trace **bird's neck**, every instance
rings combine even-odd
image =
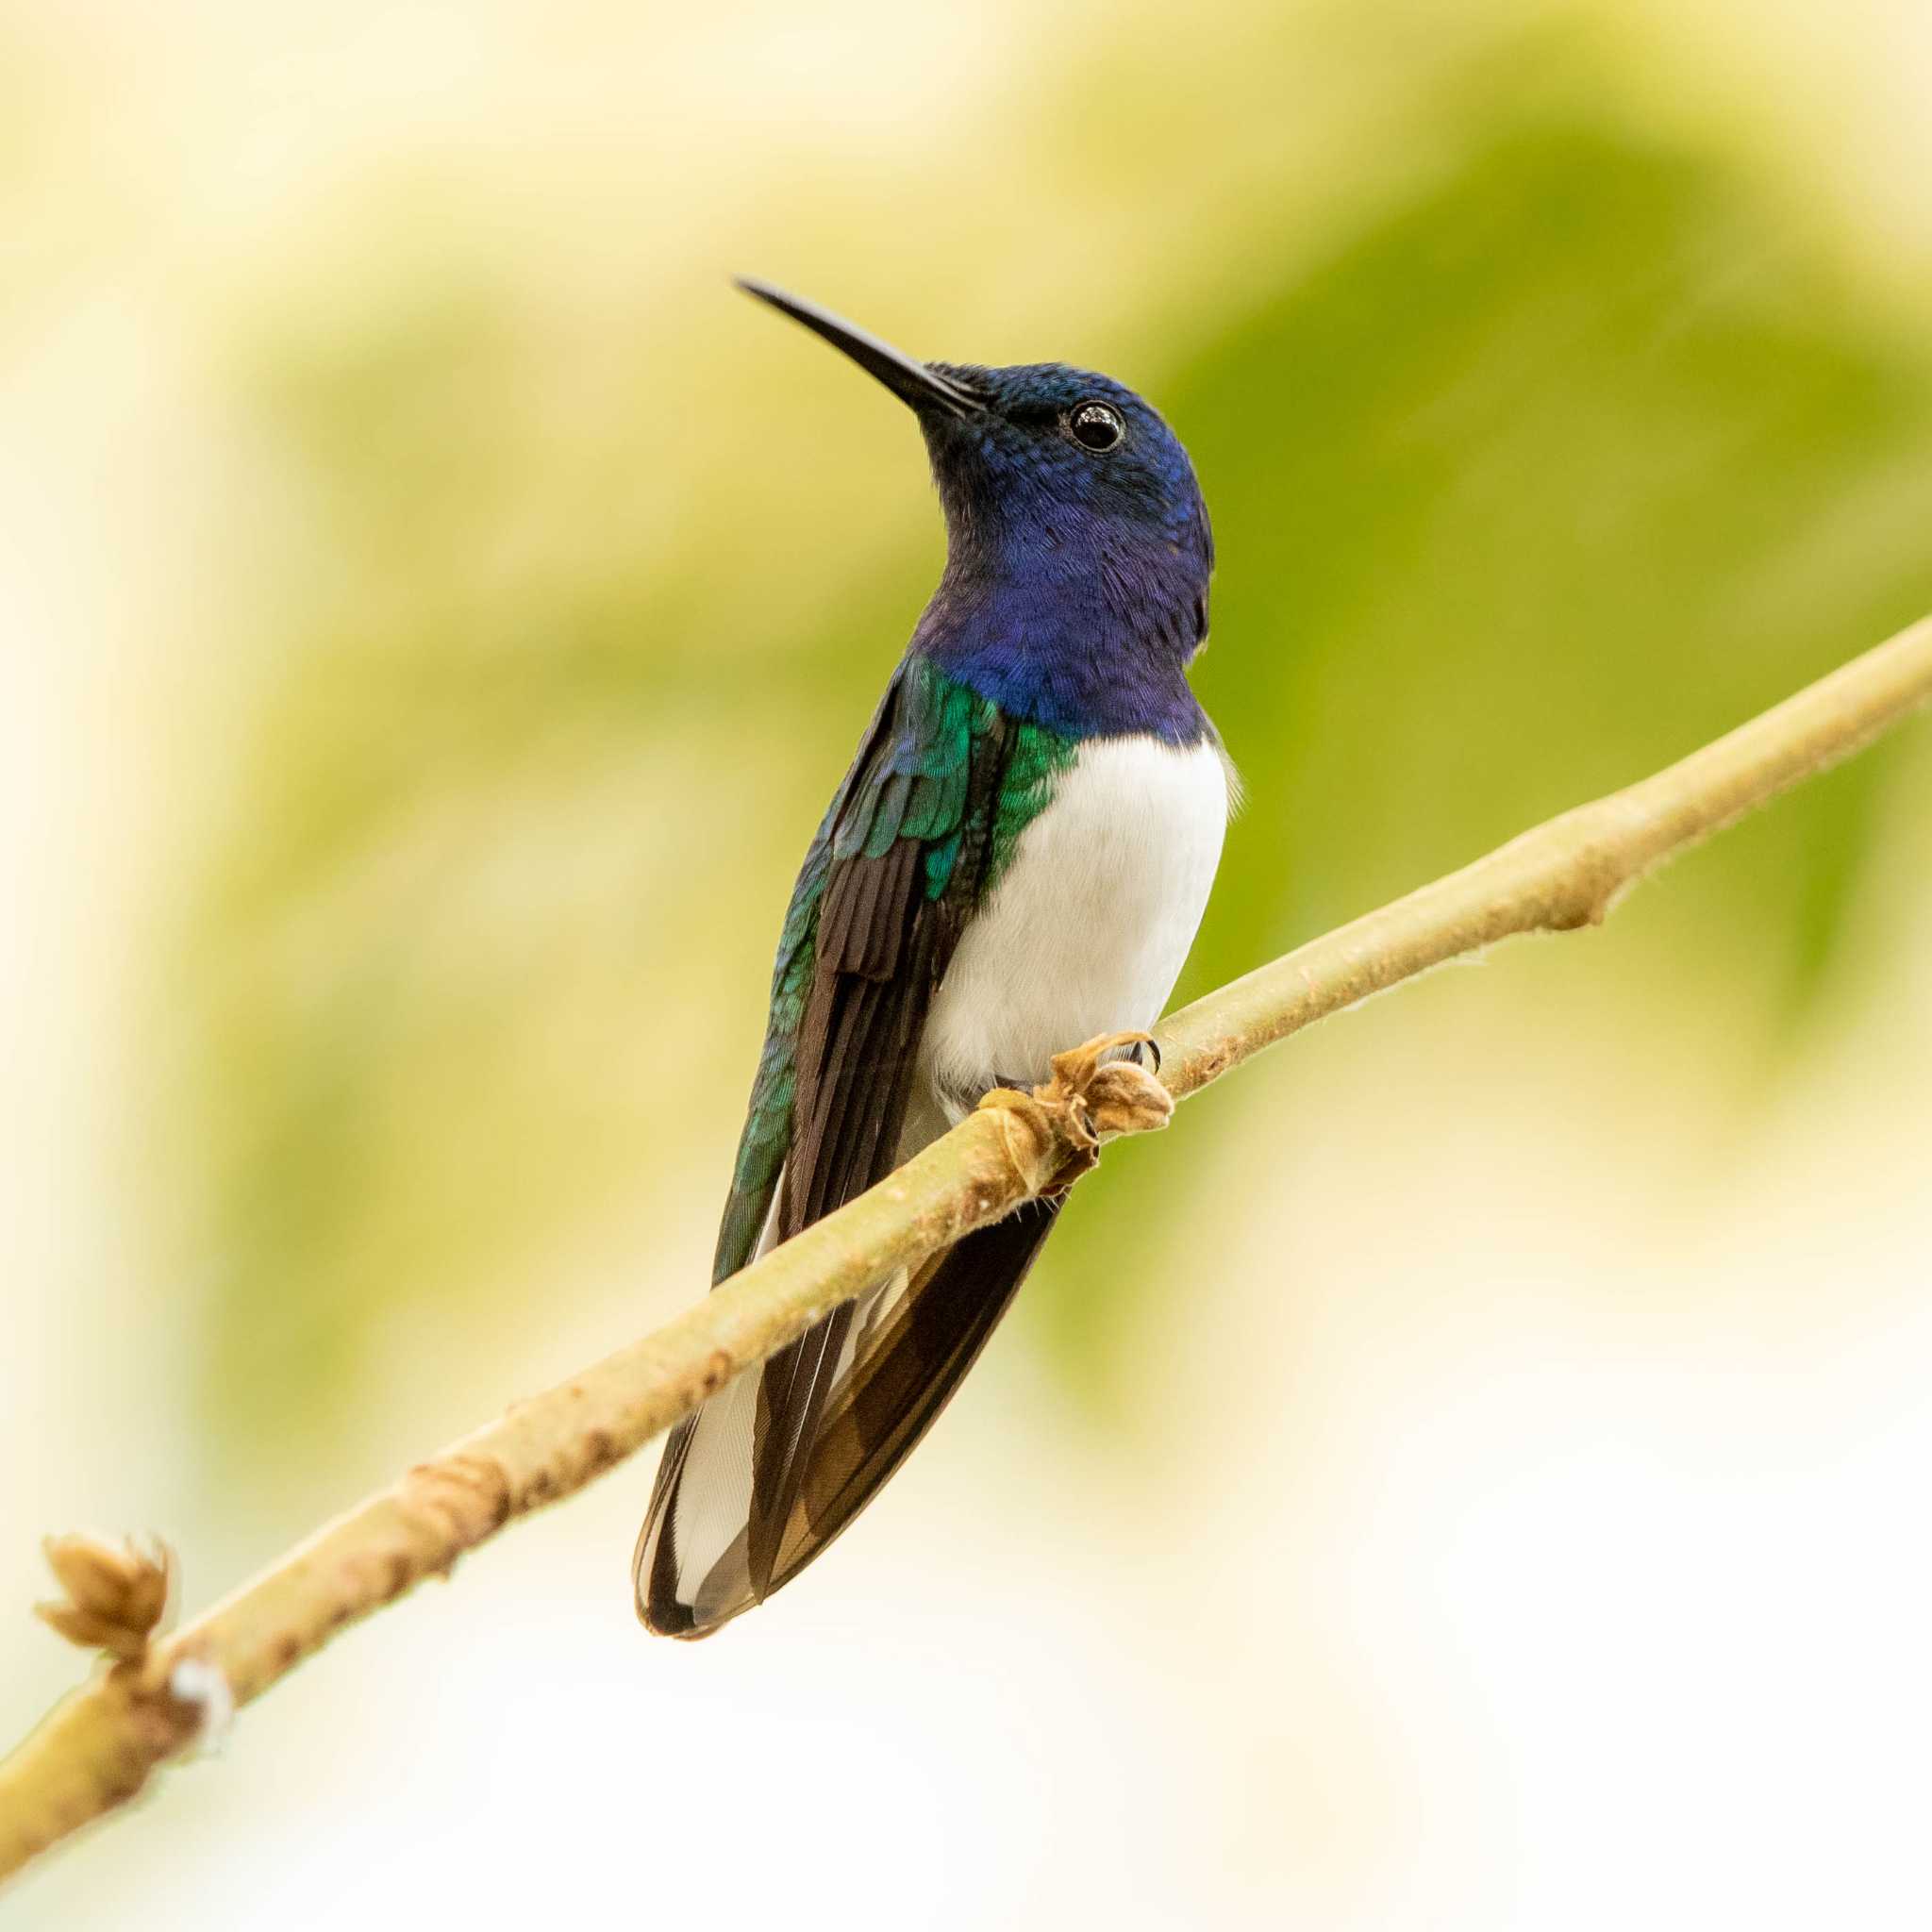
[[[1044,526],[1018,537],[1002,532],[997,541],[952,540],[946,572],[913,637],[911,648],[1007,712],[1072,738],[1149,734],[1179,745],[1198,742],[1209,727],[1186,678],[1186,667],[1200,642],[1205,621],[1206,572],[1156,535],[1108,533],[1103,541]]]

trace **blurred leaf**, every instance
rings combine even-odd
[[[1213,647],[1197,678],[1250,788],[1182,998],[1470,858],[1554,811],[1646,774],[1791,691],[1932,605],[1932,408],[1927,368],[1887,343],[1782,220],[1713,158],[1660,152],[1604,125],[1529,125],[1486,137],[1429,192],[1386,210],[1313,271],[1297,275],[1175,380],[1162,399],[1205,475],[1221,545]],[[1829,986],[1840,916],[1866,856],[1870,804],[1892,751],[1887,748],[1757,820],[1689,894],[1653,896],[1642,909],[1680,965],[1664,997],[1762,1006],[1783,1044]],[[1084,1195],[1035,1311],[1067,1377],[1102,1398],[1118,1341],[1170,1288],[1144,1224],[1104,1174]],[[1235,1113],[1217,1108],[1165,1150],[1160,1186],[1197,1202]],[[1507,104],[1461,101],[1458,119],[1478,128],[1507,119]]]
[[[719,1185],[759,1029],[766,962],[791,873],[916,610],[934,535],[851,533],[847,588],[802,596],[796,545],[740,525],[730,475],[709,508],[647,530],[609,512],[626,463],[673,502],[660,464],[662,386],[620,387],[567,435],[550,409],[555,358],[515,291],[443,245],[401,260],[359,308],[313,295],[271,321],[242,375],[246,408],[303,508],[304,542],[268,562],[287,666],[259,711],[238,814],[188,934],[192,1062],[207,1072],[191,1134],[209,1292],[204,1357],[221,1440],[262,1477],[265,1438],[295,1463],[361,1376],[384,1323],[409,1307],[528,1307],[527,1274],[580,1224],[678,1184],[651,1097],[666,1082],[694,1095],[679,1143],[714,1144]],[[1270,248],[1271,208],[1249,210],[1251,308],[1182,353],[1158,399],[1196,454],[1221,538],[1214,645],[1198,676],[1252,793],[1183,993],[1208,986],[1713,736],[1932,603],[1932,385],[1924,350],[1892,345],[1790,224],[1717,155],[1658,149],[1598,108],[1523,120],[1508,75],[1482,70],[1402,137],[1448,157],[1427,187],[1351,213],[1324,259]],[[1668,997],[1762,1012],[1769,1054],[1826,993],[1883,768],[1874,759],[1781,806],[1684,893],[1646,905],[1674,967]],[[1169,1289],[1113,1159],[1083,1196],[1027,1304],[1065,1376],[1103,1403],[1121,1339]],[[1210,1109],[1157,1156],[1174,1228],[1201,1196],[1234,1110]],[[801,490],[823,457],[796,454]]]

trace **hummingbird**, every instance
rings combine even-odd
[[[748,277],[738,286],[835,346],[911,408],[923,434],[948,535],[944,570],[805,858],[780,932],[767,1026],[717,1241],[714,1285],[870,1187],[967,1114],[989,1090],[1047,1080],[1053,1054],[1108,1032],[1145,1032],[1161,1014],[1206,909],[1235,791],[1233,769],[1186,675],[1207,638],[1214,542],[1189,455],[1154,408],[1115,380],[1058,363],[991,367],[919,361],[817,306]],[[1057,1222],[1063,1196],[1040,1198],[829,1313],[804,1336],[708,1399],[670,1436],[633,1557],[636,1609],[653,1633],[706,1637],[792,1579],[844,1529],[912,1451],[972,1366]]]

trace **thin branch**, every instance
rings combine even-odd
[[[1163,1124],[1168,1106],[1132,1068],[1100,1067],[1091,1046],[1057,1060],[1055,1081],[1030,1095],[1003,1091],[877,1187],[767,1256],[666,1326],[445,1449],[340,1518],[172,1638],[144,1642],[139,1617],[109,1616],[125,1655],[62,1701],[0,1767],[0,1879],[69,1833],[135,1796],[158,1764],[192,1746],[212,1720],[255,1698],[341,1628],[385,1605],[520,1517],[585,1486],[844,1300],[1082,1169],[1097,1138]],[[1932,619],[1925,620],[1668,770],[1525,833],[1475,863],[1275,960],[1172,1016],[1161,1028],[1164,1086],[1175,1100],[1191,1095],[1270,1044],[1440,963],[1521,933],[1566,931],[1601,922],[1619,896],[1656,866],[1803,779],[1847,757],[1932,697]],[[82,1598],[121,1592],[147,1606],[157,1588],[124,1553],[78,1551],[63,1541],[61,1577],[83,1578]],[[49,1613],[57,1627],[79,1631],[103,1611],[90,1600]]]

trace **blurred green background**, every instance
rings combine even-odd
[[[835,358],[729,292],[729,271],[767,274],[930,356],[1098,365],[1150,393],[1194,452],[1220,538],[1213,643],[1196,676],[1249,788],[1184,997],[1692,747],[1932,607],[1932,27],[1904,0],[1839,8],[1489,4],[937,10],[205,4],[166,12],[0,10],[0,614],[6,628],[8,1317],[0,1599],[25,1611],[42,1529],[154,1524],[176,1541],[196,1607],[413,1456],[680,1307],[701,1290],[791,874],[940,563],[940,523],[904,413]],[[1800,792],[1645,888],[1602,935],[1509,951],[1318,1031],[1106,1162],[957,1410],[839,1556],[716,1646],[648,1646],[631,1623],[625,1566],[649,1457],[340,1646],[244,1719],[231,1748],[0,1903],[20,1924],[524,1924],[535,1910],[807,1925],[1921,1924],[1931,1574],[1919,1527],[1932,1458],[1932,1216],[1924,1099],[1932,1067],[1932,746],[1923,726]],[[21,1614],[0,1624],[0,1722],[21,1730],[75,1670]]]

